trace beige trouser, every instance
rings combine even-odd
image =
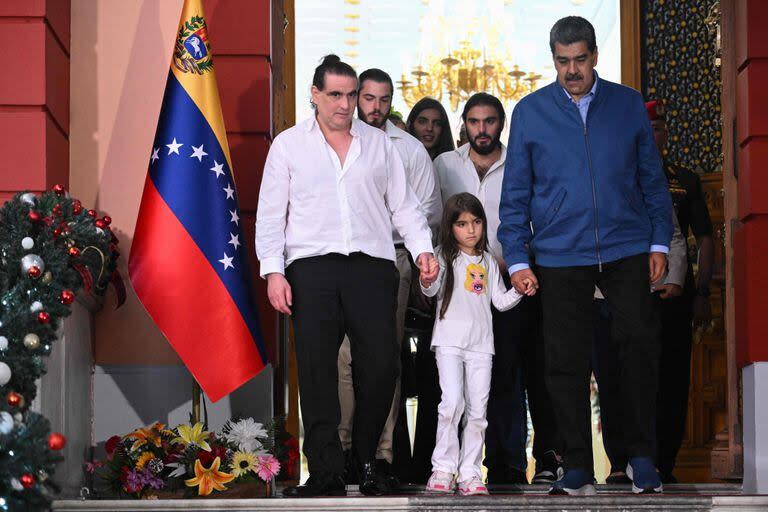
[[[344,450],[350,449],[352,444],[352,431],[355,403],[353,385],[351,352],[349,339],[345,336],[339,351],[338,364],[339,385],[338,389],[341,412],[341,417],[338,429],[340,440]],[[398,347],[400,348],[404,334],[405,315],[409,296],[412,274],[411,266],[406,249],[397,248],[396,253],[396,266],[399,273],[399,281],[396,317],[396,330]],[[393,456],[392,448],[393,434],[398,414],[401,383],[398,376],[390,412],[380,437],[375,458],[384,459],[391,463]]]

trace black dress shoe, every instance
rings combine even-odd
[[[337,475],[331,475],[326,477],[319,477],[315,478],[310,476],[305,485],[288,487],[283,490],[283,496],[291,498],[299,498],[323,496],[346,496],[346,487],[343,479]]]
[[[346,484],[358,484],[359,482],[358,478],[360,473],[357,460],[352,450],[344,450],[345,466],[345,470],[344,479]]]
[[[525,472],[519,469],[510,467],[503,466],[501,467],[493,467],[488,469],[488,483],[491,485],[527,485],[528,481]]]
[[[390,490],[385,479],[376,468],[376,462],[372,460],[363,464],[361,473],[359,489],[362,494],[370,496],[379,496],[389,494]]]
[[[390,493],[396,492],[400,487],[400,482],[397,476],[394,474],[391,463],[384,459],[376,459],[377,470],[385,482],[389,489]]]

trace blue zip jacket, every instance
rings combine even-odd
[[[669,246],[672,234],[672,204],[660,157],[641,95],[633,89],[598,78],[597,86],[584,123],[577,108],[557,81],[525,97],[516,105],[512,115],[499,214],[501,222],[498,233],[507,266],[529,262],[529,244],[538,265],[550,267],[597,265],[648,252],[651,245]]]

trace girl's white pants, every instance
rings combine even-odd
[[[432,470],[454,474],[458,473],[458,482],[466,481],[474,476],[481,478],[481,462],[485,431],[487,426],[486,413],[491,380],[492,354],[468,351],[455,347],[434,347],[441,390],[441,401],[438,407],[438,418],[435,448],[432,457]],[[463,413],[464,417],[461,450],[459,447],[458,426]]]

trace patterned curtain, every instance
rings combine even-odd
[[[720,171],[721,162],[720,71],[715,65],[716,36],[707,25],[707,18],[713,5],[719,3],[712,0],[643,0],[642,5],[643,72],[642,91],[646,100],[663,100],[669,132],[669,140],[665,153],[671,161],[700,172]]]

